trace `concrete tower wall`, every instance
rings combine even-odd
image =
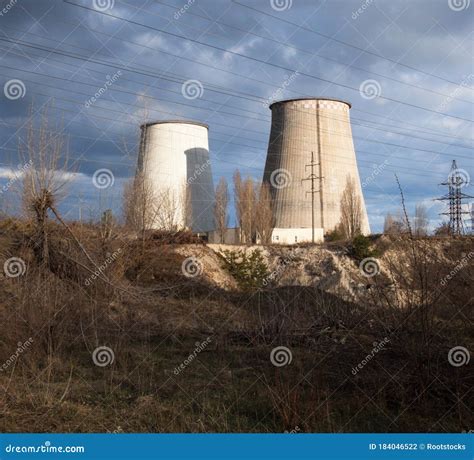
[[[353,142],[349,114],[350,104],[342,101],[322,99],[300,99],[277,102],[271,105],[272,115],[272,124],[268,151],[263,180],[271,185],[275,223],[274,234],[286,235],[285,240],[291,239],[292,235],[288,236],[288,229],[300,229],[295,236],[300,242],[302,237],[307,240],[311,239],[312,215],[311,191],[311,180],[305,180],[310,177],[312,156],[314,160],[313,172],[316,177],[313,188],[318,191],[314,195],[314,223],[317,237],[332,230],[340,221],[340,201],[348,177],[354,179],[356,186],[356,193],[360,196],[363,209],[362,230],[366,235],[370,230],[361,188]]]
[[[153,194],[158,206],[169,208],[158,212],[151,228],[164,228],[163,219],[159,216],[165,213],[167,223],[172,219],[178,228],[190,228],[195,232],[201,232],[213,230],[213,211],[214,193],[209,155],[208,132],[208,126],[200,123],[184,121],[168,121],[147,124],[142,126],[141,148],[138,163],[138,174],[142,174],[145,182]]]

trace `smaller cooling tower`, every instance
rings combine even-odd
[[[360,199],[362,207],[361,225],[364,235],[370,232],[366,210],[361,187],[352,136],[349,112],[351,105],[341,100],[318,98],[302,98],[281,101],[271,104],[272,118],[271,131],[263,181],[269,184],[272,196],[274,227],[272,238],[274,242],[292,243],[311,240],[314,218],[315,240],[322,240],[325,233],[334,229],[341,220],[340,204],[342,194],[348,178],[354,181],[356,194]]]
[[[209,154],[208,133],[208,125],[199,122],[178,120],[171,120],[148,123],[141,126],[141,140],[137,171],[137,177],[144,181],[146,192],[153,194],[153,204],[148,211],[148,227],[156,229],[189,228],[194,232],[204,232],[213,230],[214,226],[213,212],[214,192]]]

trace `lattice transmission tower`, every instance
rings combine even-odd
[[[458,168],[455,160],[453,160],[450,173],[446,182],[441,183],[440,185],[448,186],[448,193],[442,197],[438,198],[439,201],[448,201],[448,210],[440,214],[449,216],[449,230],[451,235],[460,235],[464,233],[463,215],[471,213],[467,210],[463,210],[463,200],[474,198],[474,197],[467,194],[462,191],[463,188],[469,185],[469,176],[467,172]]]

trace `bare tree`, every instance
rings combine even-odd
[[[188,211],[190,199],[187,187],[176,190],[172,187],[164,188],[158,191],[142,173],[138,173],[136,177],[125,186],[123,197],[123,210],[127,226],[142,233],[143,236],[147,230],[158,228],[165,230],[174,231],[180,230],[190,223],[191,218]]]
[[[193,194],[191,185],[188,181],[184,181],[181,188],[181,195],[182,207],[183,219],[184,227],[188,230],[192,230],[195,223],[194,220],[197,217],[194,215],[193,204]]]
[[[256,231],[258,234],[262,244],[267,244],[271,243],[271,237],[274,224],[272,209],[272,203],[269,183],[264,183],[260,188],[257,201],[255,215],[255,221]]]
[[[341,219],[341,227],[345,237],[348,238],[352,238],[361,233],[362,221],[362,208],[360,196],[357,192],[355,181],[351,176],[347,176],[345,188],[342,194],[340,203]]]
[[[158,227],[165,230],[172,231],[182,230],[183,226],[183,220],[185,216],[183,216],[183,210],[186,205],[186,194],[182,189],[177,191],[170,187],[169,188],[165,188],[155,195],[156,197],[157,203],[155,207],[155,222]]]
[[[226,230],[228,225],[228,203],[229,199],[228,186],[226,179],[222,176],[216,188],[215,196],[214,211],[214,216],[216,228],[220,238],[220,242],[224,244]]]
[[[234,198],[235,212],[238,225],[240,230],[241,238],[243,238],[242,231],[242,225],[244,210],[243,211],[244,206],[242,192],[242,179],[239,170],[236,170],[233,175],[234,189]]]
[[[398,235],[403,234],[407,232],[407,224],[405,219],[400,210],[394,215],[388,213],[385,218],[384,227],[384,234]]]
[[[146,172],[148,165],[140,155],[140,153],[146,141],[145,136],[145,130],[141,129],[139,136],[139,144],[132,149],[129,149],[126,139],[123,139],[123,149],[129,158],[136,158],[138,155],[138,163],[135,175],[124,187],[122,209],[126,226],[141,233],[142,242],[144,241],[147,231],[154,227],[159,209],[159,203],[156,196],[153,185],[147,178]],[[144,107],[139,117],[142,123],[146,123],[149,118],[149,113],[147,105],[147,101],[143,101]]]
[[[394,226],[395,220],[391,213],[387,213],[384,220],[384,226],[383,233],[386,234],[391,234]]]
[[[244,238],[246,244],[252,244],[255,234],[255,219],[256,197],[256,193],[254,180],[250,177],[248,177],[244,180],[242,189],[243,195],[243,212],[242,227]]]
[[[414,226],[414,236],[426,236],[428,233],[428,229],[429,221],[427,209],[425,205],[421,204],[417,204],[415,209]]]
[[[116,226],[116,222],[115,218],[111,209],[106,209],[102,214],[99,228],[101,240],[106,242],[112,238],[113,232]]]
[[[243,180],[242,179],[239,171],[236,171],[234,175],[234,197],[237,217],[240,228],[242,243],[251,244],[255,235],[255,219],[256,197],[255,185],[254,181],[250,176]]]
[[[439,224],[435,230],[434,234],[437,236],[447,236],[451,234],[451,229],[449,223],[450,222],[443,222]]]
[[[49,255],[48,212],[51,211],[59,218],[56,207],[63,194],[65,186],[72,176],[67,170],[69,169],[68,160],[69,160],[68,143],[59,125],[49,126],[49,113],[50,107],[46,106],[40,113],[39,123],[35,123],[35,118],[31,107],[27,129],[26,144],[19,144],[19,154],[23,163],[29,165],[23,177],[22,200],[24,210],[28,216],[32,217],[34,225],[34,253],[38,262],[49,266]]]
[[[151,184],[146,179],[143,174],[139,172],[136,177],[130,180],[124,187],[123,204],[123,211],[125,215],[125,221],[127,226],[142,233],[142,238],[146,231],[152,228],[158,212],[158,203]]]

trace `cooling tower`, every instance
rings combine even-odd
[[[370,233],[369,225],[360,183],[353,142],[349,114],[350,104],[339,100],[316,98],[304,98],[279,101],[271,104],[272,122],[268,151],[263,180],[270,185],[273,205],[274,227],[272,238],[273,242],[292,243],[312,240],[312,219],[314,219],[315,241],[321,241],[326,233],[333,230],[341,220],[340,201],[348,178],[354,179],[355,193],[360,197],[362,206],[362,232],[366,234]]]
[[[214,226],[213,212],[214,192],[209,154],[208,135],[208,126],[199,122],[175,120],[148,123],[141,126],[141,135],[140,152],[138,162],[137,177],[143,178],[146,192],[154,198],[147,201],[152,203],[147,212],[147,227],[157,229],[189,228],[196,233],[213,230]]]

